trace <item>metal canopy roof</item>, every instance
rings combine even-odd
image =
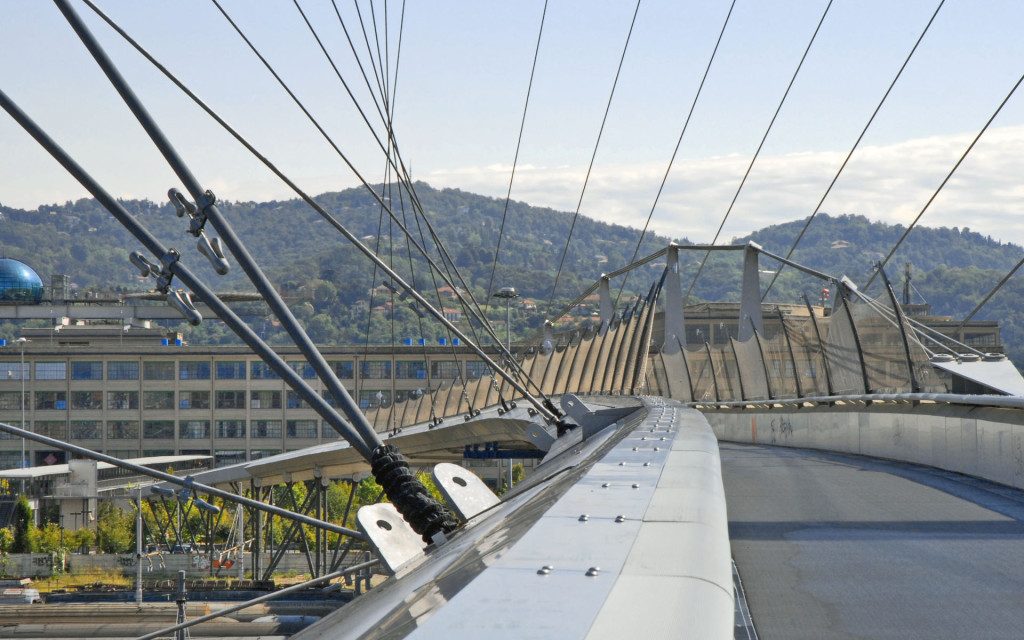
[[[463,447],[496,442],[515,445],[519,449],[536,449],[526,431],[528,426],[534,423],[526,408],[513,409],[499,418],[496,406],[482,411],[480,416],[468,422],[450,418],[440,425],[431,427],[428,423],[402,428],[401,433],[385,440],[398,446],[404,455],[415,463],[421,460],[432,462],[461,459]],[[257,486],[268,486],[289,481],[302,481],[317,478],[340,478],[369,473],[369,465],[346,441],[339,440],[251,461],[189,474],[197,482],[205,485],[225,487],[233,484],[255,482]],[[166,483],[156,483],[167,488],[176,488]]]
[[[1024,379],[1014,365],[1009,359],[991,360],[985,359],[973,360],[955,360],[946,362],[933,359],[931,362],[934,366],[999,392],[1014,396],[1024,396]]]
[[[0,470],[0,478],[7,479],[33,479],[50,476],[66,474],[70,473],[69,464],[56,464],[22,469],[18,468],[4,470]],[[143,466],[151,466],[198,460],[210,460],[212,456],[196,455],[176,455],[172,456],[159,456],[128,459],[124,461]],[[97,462],[97,470],[115,468],[115,465],[104,462]]]

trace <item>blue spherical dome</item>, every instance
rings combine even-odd
[[[23,263],[12,259],[0,259],[0,303],[11,303],[34,304],[40,302],[43,294],[42,281],[35,271]]]

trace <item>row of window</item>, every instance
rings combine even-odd
[[[27,392],[24,396],[24,407],[31,406],[38,410],[101,410],[138,410],[140,406],[140,391],[107,391],[105,404],[103,391],[71,391],[55,390],[51,391],[36,391],[34,397]],[[141,391],[141,407],[146,410],[172,410],[176,407],[183,410],[234,409],[245,409],[247,392],[242,390],[211,391],[201,390],[178,391],[175,403],[176,391]],[[284,391],[253,390],[248,392],[248,407],[252,409],[308,408],[308,404],[297,392],[290,390]],[[361,408],[373,408],[391,405],[393,393],[389,390],[361,390],[358,398]],[[21,392],[13,391],[0,392],[0,410],[18,410],[22,408]],[[420,396],[421,391],[401,390],[394,393],[398,402]],[[322,395],[332,407],[336,405],[329,393],[325,390]]]
[[[212,364],[208,361],[143,361],[141,365],[141,379],[159,381],[174,380],[177,365],[177,380],[210,380],[211,376],[218,380],[246,380],[247,361],[217,361]],[[140,363],[136,361],[109,361],[105,363],[107,380],[140,380]],[[70,363],[70,376],[71,380],[104,380],[104,361],[83,361]],[[64,380],[68,378],[68,362],[35,362],[35,380]],[[396,361],[394,365],[394,378],[399,379],[427,379],[426,361]],[[369,361],[359,362],[360,377],[364,379],[392,379],[392,361]],[[454,379],[459,376],[459,360],[430,362],[430,378]],[[249,378],[255,380],[281,379],[264,361],[249,362]],[[465,361],[465,375],[471,379],[490,375],[490,368],[483,361]],[[328,362],[338,379],[353,379],[355,366],[352,361]],[[30,363],[7,363],[7,378],[14,380],[29,379]],[[308,362],[298,361],[287,364],[304,379],[317,379],[313,367]]]
[[[254,409],[279,409],[283,406],[289,409],[309,408],[308,403],[296,392],[290,390],[284,393],[284,404],[281,391],[249,391],[249,408]],[[29,393],[25,393],[26,407],[31,406],[38,410],[67,410],[69,406],[67,391],[36,391],[34,404]],[[175,391],[143,391],[142,396],[142,408],[146,410],[173,410],[175,406]],[[100,410],[104,408],[102,391],[71,391],[70,408],[74,410]],[[178,395],[177,408],[184,410],[194,409],[205,410],[211,409],[211,391],[180,391]],[[107,393],[106,409],[111,410],[139,410],[139,391],[112,391]],[[213,391],[213,407],[217,409],[245,409],[246,391]],[[359,406],[364,409],[392,406],[392,390],[361,390],[358,398]],[[0,392],[0,410],[16,410],[20,408],[18,392]],[[394,394],[394,401],[399,402],[418,398],[423,393],[419,390],[396,390]],[[326,391],[321,393],[330,406],[338,406]]]
[[[137,440],[141,436],[144,440],[159,439],[174,439],[176,434],[179,439],[209,439],[211,435],[211,420],[185,420],[177,422],[169,420],[113,420],[105,423],[106,438],[116,440]],[[303,439],[317,439],[319,421],[308,419],[291,420],[254,420],[247,422],[243,420],[212,420],[213,434],[215,438],[247,438],[260,439],[279,439],[283,437]],[[55,421],[38,420],[31,423],[31,430],[38,434],[61,440],[98,440],[104,438],[104,422],[87,420]],[[335,439],[339,435],[325,422],[322,427],[323,439]],[[15,439],[11,434],[0,434],[0,440]]]

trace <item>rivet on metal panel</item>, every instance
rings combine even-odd
[[[654,447],[654,449],[653,449],[655,452],[660,451],[660,447]]]
[[[639,448],[637,447],[633,447],[633,449],[632,449],[634,452],[639,451]]]
[[[602,488],[608,488],[611,486],[610,483],[607,482],[602,484]]]
[[[618,515],[615,519],[616,524],[617,523],[621,523],[625,522],[626,518],[624,515]]]
[[[585,522],[589,520],[589,515],[587,514],[583,514],[579,516],[578,520],[582,522]]]
[[[600,569],[599,567],[592,567],[587,570],[587,571],[585,575],[589,577],[594,577],[599,575]]]
[[[634,483],[633,485],[632,483],[632,488],[635,489],[639,489],[640,485],[638,483]]]
[[[641,441],[644,441],[648,439],[646,438],[648,437],[644,436],[642,438],[641,436]]]
[[[619,466],[626,466],[626,462],[624,461],[619,463]]]
[[[537,573],[539,575],[548,575],[551,571],[553,567],[546,565],[545,566],[538,570]]]
[[[651,465],[651,463],[649,462],[645,462],[643,466],[648,467],[652,466]]]

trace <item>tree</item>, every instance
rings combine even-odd
[[[20,496],[16,505],[13,519],[14,533],[11,551],[15,553],[31,553],[32,547],[33,511],[26,496]]]
[[[11,551],[14,540],[14,535],[10,528],[0,528],[0,554],[5,554]]]
[[[134,541],[134,517],[126,513],[111,502],[100,502],[96,531],[96,542],[101,551],[105,553],[122,553],[132,549]]]
[[[59,526],[55,523],[50,522],[45,524],[42,528],[33,528],[33,551],[41,553],[53,553],[61,550],[61,531]]]
[[[75,531],[65,532],[66,542],[66,547],[71,550],[76,550],[87,549],[95,544],[97,536],[96,532],[87,527],[83,527]]]

